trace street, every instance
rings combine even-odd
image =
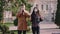
[[[60,34],[60,29],[57,28],[59,27],[55,24],[51,22],[52,23],[46,22],[43,23],[42,21],[39,25],[40,27],[40,34]]]
[[[40,29],[40,34],[60,34],[60,29],[56,29],[52,28],[51,29],[47,28],[49,29]]]
[[[40,34],[60,34],[60,29],[58,29],[58,26],[56,24],[52,23],[41,23],[39,24],[40,28]],[[8,29],[11,30],[17,30],[17,26],[12,26]],[[31,32],[32,32],[32,31],[31,30]]]

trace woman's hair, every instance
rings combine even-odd
[[[23,4],[21,4],[19,8],[17,13],[19,13],[21,11],[21,7],[25,5]]]
[[[35,13],[39,13],[39,9],[38,11]]]
[[[33,10],[34,12],[35,8],[36,8],[38,7],[34,7]]]
[[[32,14],[34,12],[35,13],[34,9],[35,11],[35,8],[36,8],[38,7],[35,7],[34,8]],[[39,13],[39,9],[38,8],[36,14],[37,13]]]
[[[39,10],[35,13],[38,14],[40,16]]]
[[[21,6],[24,6],[24,4],[21,4]]]

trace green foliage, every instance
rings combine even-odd
[[[0,22],[2,20],[3,16],[3,7],[5,4],[6,3],[2,0],[0,0]]]
[[[30,18],[26,18],[27,24],[29,26],[31,26],[31,23]]]
[[[31,4],[27,4],[26,6],[26,10],[30,11],[30,10],[32,6]]]
[[[11,5],[12,6],[8,7],[8,3],[5,2],[5,8],[4,9],[8,11],[12,11],[15,16],[22,2],[23,3],[26,5],[26,10],[30,11],[30,9],[32,5],[27,3],[29,2],[26,0],[15,0],[16,2],[10,0]]]
[[[60,0],[58,0],[57,9],[56,13],[55,24],[57,24],[57,26],[60,26]]]
[[[31,26],[31,23],[29,19],[27,22],[28,26]]]
[[[5,33],[9,31],[9,27],[5,25],[1,24],[0,25],[0,31],[4,33]]]
[[[2,32],[2,34],[14,34],[14,32],[13,31],[9,31],[9,27],[6,25],[0,24],[0,32]]]
[[[27,1],[28,0],[22,0],[20,1],[26,5]]]

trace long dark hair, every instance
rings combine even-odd
[[[39,10],[35,13],[38,14],[40,16]]]
[[[35,11],[34,11],[36,7],[35,6],[31,15],[31,21],[34,21],[36,16],[36,15]]]
[[[35,6],[31,15],[31,19],[34,19],[36,16],[37,13],[40,17],[39,11],[38,9],[36,13],[34,12],[36,11],[34,11],[36,7]]]
[[[36,7],[35,6],[31,15],[31,17],[34,17],[36,15],[34,10],[35,10]]]
[[[32,14],[33,15],[34,14],[35,16],[37,12],[38,15],[40,15],[39,10],[38,8],[36,13],[35,10],[34,12],[35,8],[36,8],[38,7],[34,7]]]

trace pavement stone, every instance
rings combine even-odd
[[[39,25],[40,27],[40,31],[39,29],[40,33],[41,34],[60,34],[60,29],[55,29],[59,27],[55,24],[53,23],[40,23]],[[11,26],[10,25],[9,30],[17,30],[17,26]]]

